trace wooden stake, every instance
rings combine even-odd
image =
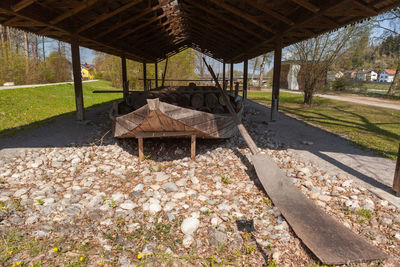
[[[195,135],[191,135],[191,159],[194,160],[195,160],[196,152],[196,135],[194,134]]]
[[[129,92],[128,93],[129,90],[127,82],[127,74],[126,63],[126,59],[125,57],[121,57],[122,73],[122,77],[123,93],[123,97],[124,101],[126,101],[128,96]]]
[[[147,63],[143,62],[143,79],[144,87],[144,91],[147,91],[147,77],[146,64]]]
[[[281,65],[282,45],[282,41],[281,39],[278,35],[275,44],[274,58],[273,77],[272,95],[271,108],[271,121],[276,121],[278,115],[279,105],[279,95],[280,79]]]
[[[71,45],[72,62],[73,72],[74,84],[75,98],[77,115],[76,116],[77,120],[81,121],[85,119],[84,106],[83,100],[82,83],[81,69],[80,60],[79,44],[76,40],[72,40]]]
[[[155,66],[155,87],[158,88],[158,65],[156,61]]]
[[[244,59],[243,66],[243,99],[247,99],[247,93],[248,77],[248,59],[246,59],[245,61]]]
[[[143,145],[143,138],[138,138],[138,145],[139,159],[140,161],[144,160]]]
[[[234,65],[232,62],[230,65],[230,92],[232,95],[233,91],[233,71]]]
[[[164,87],[164,84],[166,75],[168,62],[168,58],[167,57],[166,61],[163,74],[162,79],[162,87]]]
[[[225,76],[226,74],[226,65],[224,60],[223,65],[223,71],[222,78],[223,80],[222,84],[223,90],[226,90],[226,80],[225,82],[226,78]]]
[[[399,147],[397,160],[396,165],[394,178],[393,185],[393,189],[397,194],[398,196],[400,193],[400,145],[399,143]]]

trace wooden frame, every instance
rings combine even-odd
[[[399,145],[398,154],[396,164],[394,178],[393,183],[393,187],[392,187],[395,192],[396,192],[397,196],[400,196],[400,143]]]
[[[195,160],[196,152],[196,134],[193,132],[148,132],[144,133],[136,134],[136,138],[138,139],[138,148],[139,160],[141,161],[145,159],[143,149],[143,139],[148,138],[158,138],[175,137],[190,136],[191,138],[191,160]]]

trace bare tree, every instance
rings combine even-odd
[[[258,66],[259,58],[260,57],[255,57],[251,62],[253,66],[252,76],[251,77],[251,81],[255,80],[254,79],[256,70]]]
[[[262,56],[262,62],[260,66],[260,70],[259,83],[259,87],[262,87],[263,82],[263,78],[265,70],[265,67],[267,63],[269,64],[271,62],[273,54],[271,53],[267,53]]]
[[[312,105],[312,102],[314,93],[326,78],[326,74],[331,65],[339,58],[340,58],[347,49],[362,36],[365,31],[365,25],[361,24],[362,25],[355,25],[340,29],[335,32],[326,34],[295,44],[288,49],[300,63],[301,67],[302,77],[304,84],[303,92],[304,94],[304,104]]]
[[[388,12],[380,16],[375,21],[375,25],[376,27],[384,30],[383,37],[387,37],[388,35],[399,36],[400,34],[400,8],[393,10]],[[396,60],[396,70],[394,78],[386,94],[393,95],[396,89],[400,89],[400,53]]]

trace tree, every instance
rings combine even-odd
[[[381,15],[376,21],[376,27],[384,30],[383,35],[387,37],[388,41],[383,43],[383,49],[382,47],[384,53],[389,53],[395,50],[399,51],[399,42],[398,44],[400,33],[400,8],[398,8]],[[396,62],[395,66],[396,70],[394,78],[392,83],[390,87],[387,92],[387,94],[392,95],[395,93],[395,90],[400,90],[400,53],[397,53],[396,58]]]
[[[262,87],[263,82],[263,78],[266,64],[271,62],[273,57],[273,53],[267,53],[262,56],[262,62],[260,66],[259,86],[260,87]]]
[[[321,84],[325,81],[327,72],[334,62],[344,54],[350,46],[358,42],[365,33],[365,24],[349,26],[341,29],[335,32],[324,34],[314,38],[294,44],[288,49],[299,62],[301,66],[301,72],[304,73],[303,77],[304,86],[303,90],[304,96],[304,104],[311,105],[314,93],[318,90],[317,86]]]

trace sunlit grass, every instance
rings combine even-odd
[[[286,113],[298,116],[305,121],[316,125],[336,134],[346,137],[362,147],[370,149],[381,155],[392,159],[396,159],[400,140],[400,111],[358,104],[315,97],[313,101],[315,103],[311,107],[303,105],[303,96],[295,94],[285,93],[280,93],[280,110]],[[267,92],[248,92],[248,98],[265,103],[270,103],[271,99],[271,93]]]

